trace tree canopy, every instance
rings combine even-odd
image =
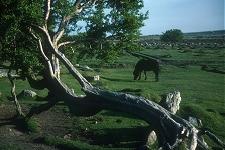
[[[132,1],[126,0],[121,1],[109,0],[102,1],[94,0],[71,1],[63,0],[64,1],[53,0],[48,2],[51,8],[51,12],[49,11],[45,1],[34,0],[34,1],[23,0],[19,1],[13,0],[8,1],[1,2],[1,21],[0,25],[1,29],[1,57],[3,61],[6,59],[13,59],[21,65],[19,68],[24,69],[24,66],[30,66],[35,65],[34,68],[40,67],[40,62],[38,62],[38,56],[34,54],[37,48],[37,43],[33,41],[29,31],[31,28],[37,31],[38,27],[46,24],[47,29],[51,38],[55,38],[56,41],[61,43],[59,48],[71,57],[71,47],[80,58],[85,56],[94,57],[106,61],[114,60],[116,56],[120,54],[122,50],[127,48],[132,49],[136,49],[139,45],[135,42],[140,34],[140,27],[143,26],[143,22],[147,17],[147,13],[143,14],[140,10],[143,6],[143,0]],[[68,45],[73,42],[75,44]],[[48,14],[43,13],[48,11]],[[29,60],[32,64],[28,62]]]
[[[160,40],[164,42],[169,42],[174,43],[182,41],[183,37],[183,34],[181,30],[177,29],[170,29],[172,30],[167,30],[166,32],[161,35]]]

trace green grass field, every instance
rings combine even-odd
[[[168,64],[162,64],[158,83],[154,81],[154,74],[148,71],[148,78],[145,82],[143,78],[139,81],[134,81],[132,74],[134,65],[139,58],[128,55],[121,56],[115,63],[120,64],[125,64],[125,67],[113,68],[93,68],[97,71],[81,71],[85,76],[100,75],[100,81],[93,81],[93,84],[102,88],[114,91],[121,91],[145,97],[156,102],[161,101],[161,95],[176,90],[180,91],[182,99],[178,115],[183,117],[192,116],[197,117],[201,119],[204,127],[209,128],[225,142],[225,100],[224,96],[225,90],[224,74],[220,74],[201,70],[201,64],[210,63],[207,65],[224,69],[224,50],[220,49],[216,50],[204,50],[196,49],[183,53],[178,50],[173,50],[152,49],[148,50],[144,50],[143,53],[156,56],[169,55],[172,57],[166,59],[178,61],[197,61],[197,63],[183,67],[175,66]],[[21,145],[16,148],[26,149],[28,144],[42,146],[46,149],[134,149],[144,143],[149,129],[147,123],[131,116],[123,113],[107,111],[103,111],[92,117],[79,117],[71,116],[67,108],[61,103],[48,111],[34,117],[36,117],[40,130],[38,133],[23,134],[23,138],[14,136],[9,136],[6,134],[0,138],[0,141],[4,139],[0,146],[4,148],[11,144],[12,149],[16,147],[16,143]],[[7,106],[13,109],[13,104],[6,98],[10,97],[10,84],[6,78],[0,78],[0,113],[0,119],[7,115],[7,111]],[[75,90],[79,94],[83,94],[78,84],[68,72],[64,71],[62,75],[62,79],[67,85]],[[33,105],[45,103],[37,99],[25,98],[21,98],[20,101],[25,111]],[[26,81],[16,81],[17,89],[18,94],[24,89],[30,89]],[[34,90],[42,97],[46,95],[47,91],[40,91]],[[6,127],[0,124],[0,135]],[[89,61],[88,65],[95,62]],[[9,128],[14,128],[11,126],[6,126]],[[69,138],[65,138],[66,134]]]

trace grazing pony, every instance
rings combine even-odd
[[[158,81],[159,79],[158,77],[160,69],[159,68],[159,64],[158,60],[154,59],[140,59],[135,66],[135,68],[133,72],[134,80],[138,80],[136,79],[140,80],[141,78],[141,74],[143,70],[145,75],[145,81],[147,78],[146,71],[153,71],[155,74],[155,80]]]

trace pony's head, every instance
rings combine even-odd
[[[137,79],[139,75],[139,73],[136,68],[133,72],[134,80],[138,80]]]

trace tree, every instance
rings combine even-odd
[[[164,42],[170,42],[174,44],[177,42],[178,42],[182,41],[183,37],[183,34],[181,30],[177,29],[170,29],[172,30],[167,30],[166,32],[161,35],[160,40]]]
[[[31,1],[27,0],[9,0],[1,3],[1,29],[2,47],[0,57],[3,62],[1,63],[3,67],[16,70],[21,77],[29,82],[31,87],[39,89],[49,89],[48,102],[39,106],[31,108],[30,112],[24,115],[24,119],[28,119],[34,115],[50,108],[60,101],[63,100],[73,114],[76,115],[91,116],[104,109],[127,112],[141,118],[153,126],[159,139],[159,146],[165,149],[172,149],[182,142],[186,139],[190,139],[189,149],[194,150],[198,145],[204,147],[204,145],[198,137],[200,131],[185,120],[171,113],[158,104],[144,98],[127,94],[108,91],[95,87],[84,78],[63,52],[69,50],[67,46],[73,44],[77,51],[84,50],[85,53],[91,53],[90,49],[86,50],[86,45],[91,40],[95,40],[104,42],[111,39],[119,40],[110,51],[118,47],[122,48],[126,47],[128,43],[132,43],[139,34],[139,29],[146,16],[140,13],[140,9],[143,5],[143,0],[137,0],[133,1],[127,0],[107,0],[103,1],[97,0],[42,0],[44,1],[36,0]],[[66,67],[74,79],[78,81],[86,95],[80,96],[75,93],[68,87],[67,87],[60,78],[60,63]],[[79,20],[86,20],[91,22],[88,26],[87,33],[74,35],[72,33]],[[108,9],[110,13],[104,14],[103,7]],[[97,55],[101,54],[101,51],[97,51]],[[95,49],[100,45],[96,44]],[[15,96],[15,92],[11,93]],[[106,55],[111,53],[106,52]],[[13,87],[16,86],[12,83]]]

